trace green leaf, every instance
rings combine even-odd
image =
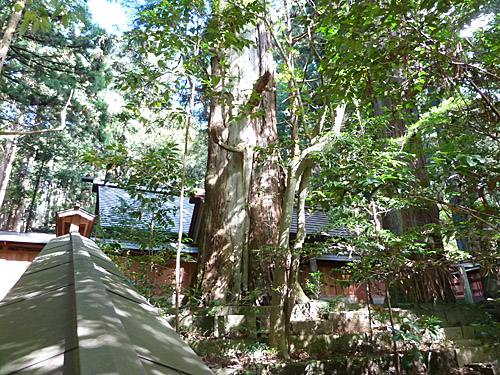
[[[477,164],[476,160],[471,156],[467,156],[466,160],[470,167],[471,166],[476,166]]]
[[[32,30],[34,34],[35,33],[39,30],[40,26],[40,22],[38,19],[33,22],[33,26]]]
[[[52,18],[56,18],[57,17],[63,12],[63,8],[60,6],[58,6],[54,12],[52,16]]]
[[[50,29],[50,21],[48,17],[49,16],[45,16],[40,19],[40,23],[41,27],[44,32],[48,32]]]
[[[403,340],[403,336],[402,335],[398,333],[399,334],[395,334],[392,339],[393,342],[401,341]]]
[[[64,27],[67,28],[69,25],[69,16],[68,14],[64,14],[61,21]]]
[[[14,7],[15,12],[19,12],[23,10],[24,6],[22,4],[18,3],[16,3]]]
[[[25,18],[20,28],[19,33],[21,35],[23,35],[28,29],[31,22],[30,20]]]
[[[47,12],[46,11],[43,7],[41,7],[41,6],[37,8],[37,11],[43,16],[48,16]]]
[[[29,10],[25,12],[24,19],[30,21],[34,21],[36,18],[36,12],[32,10]]]
[[[420,339],[416,336],[411,334],[407,334],[406,336],[409,340],[419,343],[421,343]]]
[[[78,11],[74,13],[79,20],[84,24],[86,23],[86,21],[84,15],[80,12]]]

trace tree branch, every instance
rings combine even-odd
[[[21,136],[35,134],[39,134],[44,133],[61,131],[66,127],[66,123],[67,109],[71,101],[73,93],[73,90],[71,90],[69,97],[66,103],[61,112],[60,117],[60,126],[56,128],[43,129],[30,131],[0,131],[0,136],[7,136],[16,135]]]
[[[497,116],[500,120],[500,113],[489,99],[481,90],[475,83],[472,78],[467,77],[467,80],[471,83],[474,88],[480,95],[493,112],[497,115]]]
[[[216,141],[217,145],[218,145],[225,150],[230,152],[243,153],[244,153],[244,148],[242,147],[236,146],[232,146],[222,142],[218,139]]]
[[[416,198],[424,200],[432,203],[439,204],[449,207],[451,209],[458,209],[468,214],[489,227],[496,231],[500,233],[500,228],[499,228],[488,221],[478,216],[476,211],[467,207],[460,205],[451,203],[436,199],[430,198],[423,196],[417,195]],[[500,219],[500,217],[494,216],[495,215],[485,214],[488,216],[496,219]]]

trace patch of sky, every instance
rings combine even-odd
[[[92,16],[93,22],[105,29],[108,33],[112,34],[119,35],[126,31],[130,30],[132,26],[132,13],[129,11],[118,2],[103,0],[88,0],[88,6]]]
[[[489,14],[485,14],[475,19],[464,29],[460,32],[460,36],[464,38],[468,38],[472,37],[475,31],[480,29],[484,29],[493,19],[495,14],[491,13]]]

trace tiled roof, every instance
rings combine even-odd
[[[119,210],[120,207],[126,206],[135,207],[139,210],[137,202],[124,190],[117,187],[98,185],[98,199],[100,222],[102,227],[125,226],[146,229],[148,223],[151,218],[151,214],[145,213],[141,220],[127,218],[131,210]],[[310,235],[312,234],[344,237],[349,235],[346,231],[341,229],[326,229],[330,223],[326,212],[306,210],[306,233]],[[165,228],[157,228],[172,233],[177,233],[179,228],[179,214],[176,210],[180,204],[180,198],[176,195],[173,201],[165,200],[162,206],[164,210],[173,210],[174,212],[168,214],[175,225]],[[194,209],[194,204],[189,203],[189,199],[184,199],[183,229],[184,233],[188,231],[192,220]],[[291,227],[291,233],[297,233],[297,217],[296,210],[294,210]],[[157,196],[153,193],[149,193],[145,192],[144,194],[150,197]]]
[[[329,218],[325,212],[319,211],[311,211],[310,209],[306,209],[306,233],[309,235],[315,234],[319,235],[323,235],[345,237],[350,236],[345,230],[341,229],[335,229],[327,228],[330,224]],[[291,229],[291,233],[297,233],[297,212],[298,211],[294,210],[292,220]]]
[[[151,212],[144,210],[140,219],[133,218],[132,213],[137,213],[141,211],[139,203],[136,199],[132,198],[128,192],[123,189],[107,186],[98,186],[98,202],[100,222],[102,227],[107,228],[116,226],[140,229],[147,229],[147,226],[151,219]],[[161,206],[160,212],[172,219],[173,225],[166,227],[158,224],[157,229],[173,233],[177,233],[179,229],[179,216],[180,196],[174,196],[172,201],[165,199]],[[184,198],[183,223],[183,232],[188,232],[193,214],[194,205],[190,203],[188,198]],[[151,198],[165,196],[149,192],[141,192],[145,196]],[[158,218],[155,222],[159,222]]]
[[[207,375],[212,373],[188,346],[180,338],[165,320],[127,281],[122,274],[97,246],[94,242],[77,234],[69,234],[50,241],[19,281],[0,304],[0,374],[26,373],[33,374],[129,374],[133,375],[154,374],[178,374]]]

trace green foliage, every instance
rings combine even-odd
[[[311,277],[306,279],[305,292],[316,298],[320,295],[321,289],[321,288],[324,284],[323,278],[323,274],[320,270],[316,272],[312,272],[308,275]]]
[[[256,342],[243,349],[243,353],[244,353],[253,357],[257,359],[267,354],[271,355],[275,355],[278,353],[277,352],[276,348],[270,348],[268,344],[266,343],[260,342]]]
[[[121,187],[127,188],[136,194],[140,194],[140,190],[150,191],[165,190],[170,190],[175,188],[174,183],[179,174],[179,149],[175,143],[158,144],[151,146],[147,145],[143,146],[137,145],[130,147],[120,143],[116,143],[105,146],[103,153],[98,153],[92,149],[83,155],[83,161],[93,164],[110,175],[110,182],[115,182]]]
[[[464,40],[459,31],[482,11],[483,2],[461,2],[433,3],[426,1],[405,1],[400,2],[353,3],[345,2],[336,3],[320,2],[318,37],[323,41],[324,57],[320,62],[320,69],[332,84],[328,93],[334,98],[353,101],[353,116],[346,121],[342,135],[336,138],[330,150],[318,154],[322,170],[314,176],[314,203],[328,210],[337,228],[346,228],[352,237],[342,238],[341,245],[360,256],[360,262],[352,262],[349,268],[354,280],[384,280],[393,286],[432,271],[436,275],[453,263],[463,258],[474,259],[487,267],[497,267],[500,210],[497,192],[498,171],[497,154],[499,147],[497,135],[499,83],[497,57],[490,34],[497,35],[499,19],[491,16],[488,26]],[[459,247],[448,246],[455,239]]]
[[[352,3],[343,1],[332,4],[327,1],[319,2],[322,9],[322,17],[318,32],[325,41],[325,58],[320,67],[334,81],[338,95],[356,100],[371,101],[382,98],[398,99],[404,97],[409,108],[414,106],[426,88],[432,87],[435,94],[449,87],[450,80],[456,76],[453,60],[461,51],[462,42],[457,32],[480,11],[481,1],[464,2],[458,1],[432,3],[426,0],[418,1],[409,0],[395,3],[387,1],[377,2],[358,2]]]
[[[109,181],[119,187],[127,191],[131,197],[130,201],[122,202],[115,216],[122,219],[113,230],[121,233],[128,239],[144,245],[143,249],[151,248],[165,242],[165,230],[173,224],[171,217],[179,208],[165,203],[173,201],[174,196],[178,194],[176,182],[180,174],[179,165],[179,152],[175,144],[168,143],[163,146],[162,145],[129,148],[122,144],[114,144],[105,147],[102,155],[92,150],[83,155],[83,159],[86,163],[90,163],[102,170],[106,170]],[[139,225],[130,225],[135,222]]]
[[[482,339],[496,346],[500,346],[500,322],[494,318],[492,314],[486,311],[485,314],[486,318],[482,321],[471,325],[477,328],[477,330]],[[495,302],[498,303],[498,301]]]
[[[23,35],[17,35],[11,44],[0,80],[0,130],[5,131],[38,131],[61,127],[61,112],[73,92],[67,111],[66,127],[62,131],[21,136],[18,140],[18,152],[2,212],[8,219],[8,214],[28,206],[33,206],[33,226],[42,231],[55,230],[53,218],[56,211],[73,206],[76,202],[88,208],[92,207],[91,195],[81,182],[81,176],[93,173],[91,169],[78,163],[77,157],[84,149],[98,149],[111,138],[117,136],[112,126],[103,93],[108,91],[111,80],[111,70],[108,64],[111,44],[102,30],[92,24],[86,5],[82,2],[28,1],[24,19],[34,16],[39,17]],[[5,25],[10,15],[11,8],[5,0],[1,4],[0,21]],[[73,19],[66,28],[61,24],[62,14],[54,15],[57,7],[69,17],[78,17],[78,22]],[[24,177],[21,172],[23,167],[31,157],[35,158],[34,169]],[[27,211],[17,214],[21,221],[26,219]],[[50,27],[46,27],[45,12],[50,19]],[[16,218],[8,221],[15,227]],[[27,183],[27,190],[21,187]]]
[[[104,239],[117,238],[119,245],[113,247],[116,259],[141,293],[149,298],[157,296],[168,296],[173,294],[175,281],[172,273],[170,282],[155,282],[156,276],[162,276],[168,267],[172,268],[175,253],[168,243],[176,234],[167,231],[173,225],[172,216],[179,209],[170,203],[178,193],[175,181],[179,176],[179,151],[173,142],[162,145],[129,148],[123,144],[117,143],[105,147],[102,154],[92,150],[83,155],[83,160],[106,172],[110,182],[127,191],[130,196],[130,201],[124,201],[114,215],[121,220],[110,227],[102,228]],[[138,253],[132,256],[121,248],[120,242],[132,244],[139,247]]]
[[[414,366],[415,361],[424,362],[424,356],[421,347],[424,342],[424,336],[427,332],[431,340],[426,343],[429,349],[438,339],[438,333],[440,320],[435,317],[430,317],[424,316],[415,321],[404,319],[398,328],[391,328],[393,334],[392,341],[410,347],[410,356],[404,356],[402,364],[405,370],[409,370]]]
[[[105,252],[115,264],[125,275],[139,292],[157,306],[165,305],[165,299],[173,294],[175,282],[173,273],[169,277],[165,277],[165,272],[168,267],[172,267],[174,253],[170,249],[162,250],[157,250],[153,252],[134,255],[128,250],[122,248],[119,242],[115,242],[109,243],[103,242],[102,247]],[[166,281],[162,282],[156,282],[155,278],[157,275]]]

